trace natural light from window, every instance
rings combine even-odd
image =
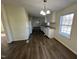
[[[60,16],[60,34],[65,35],[63,36],[68,36],[69,37],[71,33],[71,29],[73,21],[74,13],[70,13],[72,14],[63,15],[65,16]]]

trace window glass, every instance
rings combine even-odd
[[[70,35],[71,31],[72,24],[73,20],[74,13],[66,15],[63,16],[60,16],[60,33],[67,34],[65,35]]]

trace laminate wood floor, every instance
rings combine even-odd
[[[9,48],[6,59],[77,59],[77,56],[74,54],[69,50],[57,41],[54,39],[50,39],[45,36],[44,35],[43,33],[39,32],[33,32],[32,36],[31,34],[29,41],[30,39],[29,43],[26,43],[26,41],[19,41],[13,42],[13,43],[9,45]]]

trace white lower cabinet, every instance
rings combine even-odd
[[[47,36],[50,38],[53,38],[54,36],[54,29],[47,27],[41,27],[41,29],[45,34]]]

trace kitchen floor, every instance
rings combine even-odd
[[[29,40],[30,40],[29,43],[26,43],[26,41],[17,41],[13,42],[10,44],[9,45],[9,49],[7,55],[8,56],[4,59],[77,59],[77,56],[65,47],[60,43],[58,41],[57,42],[55,38],[51,39],[50,39],[46,36],[45,36],[43,32],[39,30],[33,30],[33,32],[30,37]]]

